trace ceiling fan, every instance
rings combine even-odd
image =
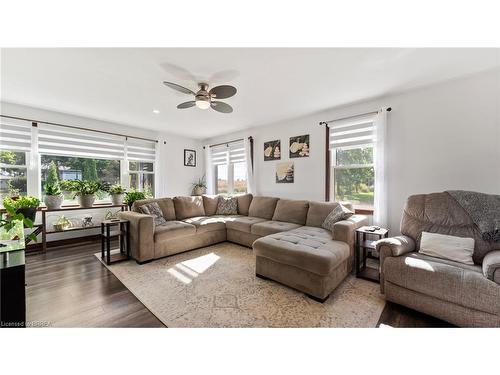
[[[238,90],[234,87],[229,85],[223,85],[214,87],[208,91],[209,85],[206,83],[199,83],[199,91],[195,93],[194,91],[180,85],[170,82],[164,81],[163,83],[168,87],[180,92],[193,95],[195,100],[189,101],[182,103],[177,106],[178,109],[186,109],[195,106],[201,109],[207,109],[210,107],[215,110],[222,113],[229,113],[233,112],[233,108],[228,104],[214,99],[225,99],[234,96]]]

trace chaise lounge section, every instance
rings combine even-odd
[[[353,268],[355,229],[367,223],[367,218],[362,215],[353,215],[348,219],[335,223],[333,233],[320,227],[327,216],[339,203],[335,202],[325,203],[247,195],[237,197],[237,214],[229,215],[216,215],[219,196],[206,196],[147,199],[134,202],[131,211],[120,213],[121,218],[129,220],[131,224],[131,255],[140,264],[182,252],[226,241],[233,242],[253,249],[256,256],[256,274],[261,277],[271,279],[301,291],[317,300],[324,301]],[[142,205],[157,202],[167,223],[155,226],[153,216],[139,212]]]

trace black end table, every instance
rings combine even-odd
[[[127,220],[119,219],[105,220],[101,223],[101,258],[105,261],[107,265],[130,259],[130,222]],[[115,249],[111,249],[111,237],[118,237],[119,247]]]
[[[378,257],[374,257],[372,253],[376,248],[374,243],[378,240],[389,236],[389,230],[384,228],[373,230],[373,226],[364,226],[356,229],[355,254],[355,272],[357,277],[376,282],[380,282],[380,276],[378,266],[377,268],[367,267],[367,259],[378,261]]]

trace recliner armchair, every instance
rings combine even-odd
[[[449,194],[445,192],[410,196],[407,201],[401,223],[401,236],[394,237],[378,241],[376,247],[380,257],[380,280],[381,290],[387,300],[400,304],[460,326],[475,327],[500,327],[500,243],[483,240],[477,227],[466,212]],[[473,255],[474,265],[469,265],[425,255],[418,253],[422,231],[462,237],[474,238],[475,246]]]

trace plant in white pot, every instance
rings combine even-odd
[[[95,181],[81,180],[62,180],[61,184],[64,190],[67,190],[75,193],[75,196],[78,197],[79,203],[81,207],[88,208],[92,207],[95,201],[97,192],[101,191],[101,184]]]
[[[192,195],[197,196],[205,194],[206,190],[206,185],[205,176],[204,176],[201,178],[197,180],[199,181],[192,183]]]
[[[63,203],[64,197],[59,183],[57,182],[55,183],[46,183],[44,187],[45,195],[44,202],[49,210],[54,209],[59,209]]]
[[[107,190],[111,197],[112,204],[115,205],[119,205],[123,204],[123,202],[125,194],[125,189],[122,185],[118,184],[115,184],[108,188],[108,190]]]

